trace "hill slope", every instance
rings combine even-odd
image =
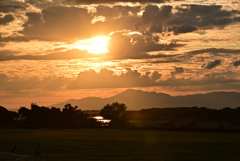
[[[229,107],[233,108],[240,107],[240,93],[232,92],[215,92],[204,94],[200,94],[181,96],[171,96],[167,94],[162,93],[150,92],[146,92],[139,90],[132,90],[130,89],[112,97],[106,98],[89,97],[81,99],[72,99],[58,104],[50,105],[50,107],[54,107],[63,108],[65,104],[69,103],[73,105],[73,106],[77,105],[80,109],[85,110],[99,110],[103,108],[106,104],[116,102],[123,103],[127,104],[128,110],[137,110],[150,108],[155,107],[155,108],[174,107],[190,107],[194,106],[211,108],[216,109],[220,109],[225,107]]]

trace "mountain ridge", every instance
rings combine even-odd
[[[110,104],[114,102],[124,103],[128,107],[127,110],[138,110],[150,108],[155,108],[178,107],[191,107],[196,106],[201,107],[205,107],[213,109],[221,109],[225,107],[235,108],[240,106],[240,93],[234,92],[212,92],[204,94],[198,94],[178,96],[172,96],[164,93],[148,92],[137,90],[129,89],[125,91],[114,96],[108,98],[92,97],[88,97],[80,99],[72,99],[56,104],[50,105],[50,107],[54,107],[63,108],[65,104],[69,103],[73,105],[78,107],[83,110],[101,110],[105,105]]]

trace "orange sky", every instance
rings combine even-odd
[[[0,105],[10,109],[15,109],[21,106],[30,107],[31,102],[46,106],[72,99],[78,99],[91,96],[102,97],[108,97],[120,93],[129,88],[167,93],[171,95],[180,95],[218,91],[233,91],[240,92],[240,5],[240,1],[210,0],[203,1],[193,0],[180,1],[168,0],[151,0],[147,1],[137,0],[91,0],[39,0],[35,1],[23,0],[7,0],[1,1],[0,18]]]

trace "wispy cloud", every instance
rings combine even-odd
[[[74,2],[80,4],[78,3],[82,4],[80,3],[89,4],[94,4],[105,3],[109,3],[124,2],[139,3],[163,3],[166,1],[164,0],[112,0],[114,1],[110,0],[70,0],[68,1]]]
[[[0,61],[20,60],[59,60],[59,59],[63,60],[78,59],[91,58],[96,57],[96,55],[88,53],[87,51],[83,51],[76,49],[72,49],[74,50],[68,50],[64,52],[56,52],[51,54],[43,55],[39,55],[35,56],[31,55],[14,55],[14,53],[8,50],[2,51],[0,51]]]

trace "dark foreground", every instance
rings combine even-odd
[[[0,130],[0,152],[9,152],[16,143],[17,145],[15,152],[17,154],[34,156],[34,150],[37,143],[40,142],[42,149],[42,158],[46,161],[121,161],[200,161],[239,161],[240,157],[240,133],[221,133],[199,132],[168,131],[148,130],[128,130],[106,129],[84,129],[52,130],[48,129],[34,130],[14,130]]]

